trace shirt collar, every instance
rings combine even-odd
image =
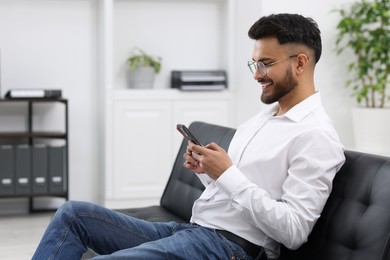
[[[319,92],[315,92],[315,93],[294,106],[289,110],[282,116],[280,117],[285,117],[295,122],[299,122],[300,121],[314,110],[323,104],[321,102],[321,97]],[[276,104],[270,108],[266,113],[272,116],[276,114],[278,110],[278,104]]]

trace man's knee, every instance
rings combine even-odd
[[[73,218],[82,215],[82,213],[87,211],[93,208],[94,204],[87,202],[78,201],[74,201],[70,200],[71,201],[66,201],[64,204],[59,207],[55,215],[54,214],[54,218],[59,217],[64,217],[69,216],[67,217]]]

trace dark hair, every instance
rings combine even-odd
[[[313,19],[304,17],[297,14],[288,14],[274,14],[260,18],[259,20],[252,25],[248,32],[249,38],[256,40],[267,37],[274,36],[276,37],[281,45],[286,44],[303,44],[314,51],[315,60],[316,64],[320,58],[322,50],[320,31],[317,24]]]

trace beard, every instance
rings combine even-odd
[[[287,70],[286,75],[283,80],[282,80],[278,82],[273,82],[272,86],[269,88],[273,88],[266,91],[263,90],[261,97],[261,101],[265,104],[271,104],[278,101],[289,93],[296,87],[298,83],[297,82],[293,77],[291,69],[291,65]],[[270,92],[272,93],[268,94],[267,95],[267,91]]]

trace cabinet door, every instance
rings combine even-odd
[[[113,154],[113,179],[114,188],[112,192],[114,199],[139,200],[145,200],[156,199],[156,202],[160,198],[171,170],[173,159],[169,150],[172,143],[172,107],[171,103],[163,101],[133,101],[116,101],[114,105]]]
[[[187,126],[194,121],[202,121],[215,124],[222,125],[228,125],[230,116],[229,109],[229,104],[228,100],[212,100],[200,101],[194,100],[192,101],[181,101],[175,102],[174,107],[174,117],[177,122],[175,123],[181,123],[187,125]],[[181,136],[176,135],[174,142],[174,151],[178,151],[180,144],[182,140]]]

